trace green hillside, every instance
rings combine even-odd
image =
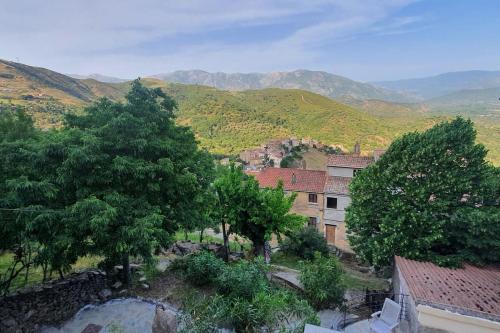
[[[242,149],[259,145],[267,139],[291,136],[313,138],[329,144],[339,144],[346,150],[350,150],[356,141],[360,142],[364,150],[370,150],[376,147],[387,146],[394,137],[410,130],[426,128],[437,122],[439,118],[417,119],[409,123],[389,122],[317,94],[301,90],[268,89],[237,92],[223,91],[208,87],[165,83],[158,80],[146,79],[145,84],[149,86],[160,87],[175,98],[179,103],[178,121],[193,128],[202,144],[212,151],[219,153],[236,153]]]
[[[191,127],[202,145],[214,153],[235,154],[241,150],[259,145],[269,139],[293,136],[314,138],[328,144],[340,145],[344,150],[350,150],[356,141],[360,142],[366,153],[376,147],[386,147],[397,136],[409,131],[424,129],[450,117],[442,114],[434,115],[421,105],[391,103],[378,100],[359,100],[345,98],[342,103],[308,91],[293,89],[271,89],[236,91],[226,91],[204,86],[194,85],[172,84],[156,79],[142,79],[144,84],[151,87],[160,87],[178,101],[179,108],[177,116],[178,122]],[[39,127],[61,126],[61,120],[64,113],[81,111],[85,105],[103,96],[116,100],[122,100],[131,82],[109,84],[90,79],[79,80],[48,70],[0,60],[0,109],[7,104],[23,105],[33,116]],[[475,117],[478,133],[478,139],[490,149],[489,159],[500,165],[500,123]]]

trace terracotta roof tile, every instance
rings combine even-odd
[[[362,156],[354,155],[330,155],[328,158],[327,166],[338,167],[345,167],[350,168],[361,169],[366,167],[374,161],[373,157]]]
[[[347,177],[329,176],[331,177],[327,177],[327,180],[325,186],[325,193],[327,193],[348,194],[349,188],[348,190],[348,186],[351,180],[351,178]]]
[[[251,173],[258,181],[261,187],[275,187],[280,179],[282,180],[284,185],[285,190],[291,191],[323,193],[326,179],[326,172],[322,171],[298,169],[286,168],[266,168],[257,173]],[[295,175],[295,182],[292,182],[293,175]]]
[[[429,262],[422,262],[411,260],[396,256],[396,264],[410,290],[410,292],[415,301],[430,305],[434,304],[444,308],[464,310],[471,312],[481,317],[485,314],[494,316],[500,320],[500,265],[495,265],[482,267],[478,267],[467,264],[462,268],[456,269],[441,267]]]

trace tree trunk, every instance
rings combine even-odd
[[[130,271],[129,254],[127,253],[123,253],[122,256],[122,264],[123,268],[122,273],[122,277],[123,281],[122,281],[127,287],[130,283]]]
[[[228,243],[229,245],[228,239],[228,235],[226,229],[225,223],[222,223],[222,227],[224,246],[224,260],[227,262],[229,262],[229,252]]]
[[[185,241],[189,240],[188,239],[188,232],[186,228],[184,231]]]
[[[259,256],[265,256],[265,241],[262,239],[254,239],[253,241],[252,239],[254,250],[254,254],[256,257]]]
[[[200,232],[199,242],[202,243],[203,241],[203,237],[204,229],[201,229]]]

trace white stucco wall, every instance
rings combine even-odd
[[[441,330],[454,333],[496,333],[500,332],[500,322],[496,322],[476,317],[468,316],[449,311],[447,311],[424,305],[418,305],[417,308],[419,324],[424,327],[423,331],[431,331],[428,329]]]
[[[324,202],[324,218],[330,220],[338,221],[343,222],[345,219],[345,209],[350,205],[351,201],[350,197],[345,195],[326,194]],[[327,197],[337,198],[337,209],[327,208]]]
[[[328,167],[328,174],[329,176],[348,177],[353,177],[353,170],[352,168],[332,167]]]

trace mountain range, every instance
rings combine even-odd
[[[485,71],[476,70],[472,71],[465,71],[444,73],[439,75],[421,78],[408,79],[392,81],[387,81],[373,82],[374,85],[403,93],[408,93],[422,100],[426,100],[446,95],[465,90],[478,91],[485,89],[496,88],[500,88],[500,71]]]
[[[291,136],[315,138],[327,144],[335,144],[348,151],[358,140],[366,152],[376,147],[385,147],[396,137],[405,132],[426,128],[453,115],[462,114],[471,116],[478,130],[478,139],[490,150],[489,159],[500,165],[500,117],[489,106],[498,89],[480,90],[485,95],[477,94],[476,90],[457,92],[429,100],[433,104],[397,102],[379,99],[363,98],[364,94],[377,92],[372,86],[346,79],[344,86],[338,81],[335,89],[330,87],[338,97],[334,99],[307,90],[326,84],[323,74],[307,71],[297,77],[308,77],[308,89],[292,89],[270,88],[245,90],[240,84],[238,89],[220,89],[198,84],[183,84],[167,82],[156,78],[141,79],[146,86],[161,88],[178,102],[177,120],[179,124],[191,126],[202,146],[215,153],[234,154],[243,149],[259,145],[269,139]],[[46,69],[0,60],[0,111],[3,106],[13,104],[25,107],[40,127],[61,126],[62,115],[67,112],[77,112],[100,97],[105,97],[122,102],[131,82],[108,83],[89,78],[78,79]],[[464,104],[473,102],[468,110],[482,110],[468,114],[461,108]],[[287,85],[286,79],[272,81]],[[316,82],[315,77],[323,78]]]
[[[252,73],[222,73],[224,72],[211,73],[200,70],[186,70],[150,76],[167,82],[187,84],[196,84],[214,87],[220,89],[237,91],[242,90],[271,88],[294,89],[301,89],[317,93],[332,98],[337,98],[346,96],[357,99],[377,99],[400,102],[417,101],[410,95],[393,91],[367,83],[358,82],[344,77],[321,71],[297,70],[290,72]]]

